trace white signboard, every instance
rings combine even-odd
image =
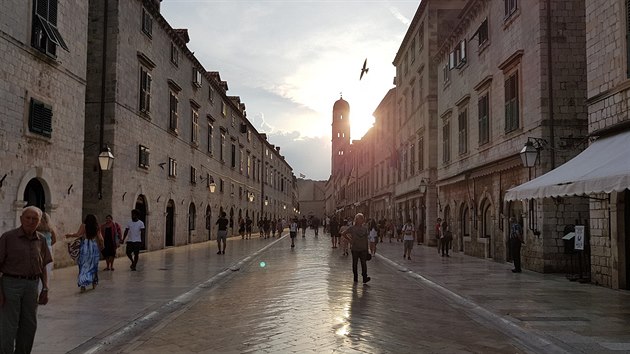
[[[575,237],[574,242],[575,240],[574,246],[575,250],[584,250],[585,234],[585,226],[576,225],[575,228]]]

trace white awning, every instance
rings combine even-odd
[[[594,142],[585,150],[574,158],[555,169],[522,185],[510,189],[506,192],[505,201],[576,195],[587,195],[595,193],[608,193],[630,189],[630,130],[615,135],[599,139]]]

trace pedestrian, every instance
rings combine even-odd
[[[265,217],[263,221],[263,230],[265,237],[265,239],[268,239],[270,236],[271,225],[270,224],[270,220]]]
[[[259,232],[259,237],[264,237],[263,223],[263,219],[261,218],[259,218],[257,225]]]
[[[378,241],[378,226],[375,220],[374,219],[370,219],[368,223],[368,231],[369,231],[368,235],[369,249],[371,254],[375,256],[376,250],[376,244]]]
[[[129,235],[129,239],[126,244],[126,256],[130,259],[131,263],[130,267],[131,271],[136,271],[139,258],[139,254],[143,239],[145,239],[145,225],[143,221],[139,219],[140,213],[136,208],[131,211],[132,220],[127,223],[124,233],[122,242],[123,244]]]
[[[416,231],[411,219],[407,219],[406,223],[402,226],[403,240],[404,250],[403,259],[407,257],[407,260],[411,260],[410,256],[415,238]]]
[[[345,231],[344,236],[348,238],[351,243],[352,253],[352,259],[353,281],[358,282],[358,273],[357,264],[360,259],[361,264],[363,283],[369,282],[371,278],[367,274],[368,239],[368,231],[364,224],[364,217],[362,213],[357,213],[354,219],[354,225],[350,227]]]
[[[511,252],[514,264],[514,269],[512,269],[512,273],[521,273],[521,257],[520,253],[523,242],[523,236],[522,227],[517,221],[515,217],[510,217],[510,234],[509,239]]]
[[[247,239],[251,239],[252,231],[253,220],[248,216],[247,216],[245,221],[246,233],[246,237]]]
[[[442,256],[450,257],[449,254],[449,250],[451,245],[452,237],[452,233],[450,229],[450,227],[445,218],[442,222],[440,229],[441,234],[440,235],[440,240]]]
[[[285,224],[284,219],[278,218],[276,224],[276,228],[277,236],[280,237],[282,236],[282,234],[284,227]]]
[[[340,246],[342,249],[342,255],[346,255],[345,256],[349,255],[348,251],[349,245],[349,238],[345,235],[349,227],[348,223],[344,218],[343,224],[340,228],[339,232],[340,238],[340,243],[339,241]]]
[[[225,254],[226,242],[227,238],[229,221],[226,217],[226,213],[221,211],[220,216],[216,222],[216,225],[218,225],[217,242],[218,250],[217,254]]]
[[[308,226],[308,222],[305,216],[304,215],[300,223],[300,227],[302,231],[302,235],[303,239],[305,237],[306,229]]]
[[[104,247],[102,251],[103,256],[106,262],[106,267],[103,271],[114,271],[113,265],[116,255],[116,251],[120,244],[122,240],[122,233],[121,228],[119,224],[113,221],[113,217],[107,214],[105,223],[101,225],[100,229],[103,239],[104,243]]]
[[[42,217],[42,211],[34,206],[28,206],[22,210],[20,218],[20,227],[6,232],[0,236],[0,271],[3,275],[0,280],[0,353],[31,353],[37,326],[37,304],[46,305],[48,301],[48,281],[46,269],[46,265],[52,262],[52,257],[44,237],[36,231]],[[38,286],[41,280],[42,288],[38,296]]]
[[[442,253],[441,252],[441,229],[442,219],[438,217],[434,228],[435,230],[435,236],[437,244],[436,245],[438,254]]]
[[[294,218],[291,223],[289,227],[290,228],[291,248],[294,248],[295,246],[294,242],[297,235],[298,227],[298,225],[297,218]]]
[[[277,221],[278,220],[275,219],[271,220],[270,225],[271,233],[273,238],[275,238],[275,235],[277,227]]]
[[[320,223],[320,219],[316,217],[313,217],[312,224],[312,225],[314,229],[315,237],[317,237],[319,232]]]
[[[101,254],[104,244],[99,225],[96,216],[92,214],[88,214],[76,233],[72,234],[66,234],[66,238],[73,238],[82,237],[77,262],[79,270],[78,279],[77,283],[82,293],[86,291],[86,286],[92,285],[92,289],[96,289],[98,282],[98,267]]]
[[[389,243],[392,243],[392,239],[394,236],[395,228],[391,220],[386,220],[386,225],[387,235],[389,239]]]
[[[239,233],[242,239],[245,239],[245,220],[241,217],[240,217],[238,222],[239,224]]]
[[[44,236],[52,258],[52,261],[46,265],[49,286],[52,275],[54,264],[54,257],[53,246],[56,242],[57,238],[57,234],[54,226],[52,225],[49,214],[43,212],[41,220],[37,228],[37,231]],[[43,287],[43,283],[39,285]]]
[[[383,243],[383,239],[386,234],[386,220],[382,219],[378,222],[378,226],[379,230],[378,229],[379,242]]]
[[[338,220],[336,216],[335,216],[329,220],[329,222],[328,226],[331,237],[332,244],[332,248],[337,248],[339,233],[339,224]]]

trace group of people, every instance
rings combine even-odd
[[[49,280],[52,274],[53,256],[52,247],[58,240],[58,236],[48,214],[34,206],[28,206],[22,210],[19,227],[0,235],[0,353],[29,353],[32,348],[37,325],[37,306],[47,304]],[[83,293],[90,284],[95,289],[98,283],[98,265],[102,254],[106,261],[106,271],[113,271],[116,249],[127,239],[127,255],[131,261],[131,271],[137,270],[138,256],[144,231],[144,225],[137,210],[133,210],[131,219],[121,236],[121,226],[114,222],[111,215],[107,216],[104,224],[100,225],[95,215],[88,214],[76,233],[66,234],[66,238],[80,238],[77,262],[79,270],[77,283]]]

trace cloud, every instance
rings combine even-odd
[[[291,132],[286,132],[269,134],[268,139],[270,143],[281,147],[280,153],[284,156],[293,169],[293,173],[297,176],[301,173],[306,175],[308,179],[321,180],[327,180],[330,175],[331,165],[331,144],[330,139],[322,137],[305,137],[296,131]],[[312,147],[318,147],[316,150]]]

